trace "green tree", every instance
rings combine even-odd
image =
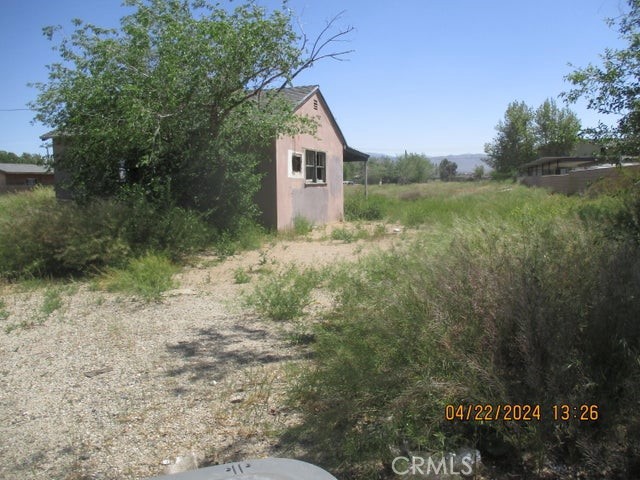
[[[606,49],[601,56],[601,65],[589,65],[583,68],[578,68],[565,78],[576,87],[563,95],[573,103],[580,98],[586,98],[588,108],[604,114],[616,114],[621,116],[614,127],[610,127],[601,123],[597,128],[588,131],[595,140],[607,147],[609,154],[640,154],[640,103],[639,99],[640,63],[640,0],[628,0],[629,11],[617,19],[608,20],[609,26],[617,28],[621,39],[628,43],[625,49]]]
[[[485,173],[485,169],[483,165],[477,165],[474,169],[473,174],[473,178],[477,180],[478,180],[482,179]]]
[[[440,163],[438,168],[440,179],[443,181],[448,181],[454,178],[457,172],[457,164],[454,162],[452,162],[445,158]]]
[[[12,163],[31,164],[42,165],[46,164],[45,159],[42,155],[38,154],[22,153],[20,156],[12,152],[0,151],[0,163]]]
[[[297,75],[323,58],[340,58],[348,52],[326,52],[329,47],[349,32],[351,28],[335,31],[332,20],[315,40],[294,32],[291,12],[285,4],[269,13],[251,1],[230,11],[201,0],[125,0],[125,5],[135,8],[133,13],[122,18],[119,29],[105,29],[74,19],[75,30],[70,37],[63,37],[57,47],[62,61],[50,65],[49,83],[35,85],[41,91],[31,107],[37,110],[36,119],[67,137],[69,145],[56,167],[69,171],[73,190],[79,200],[133,191],[161,205],[174,204],[204,212],[215,226],[225,229],[231,228],[256,211],[252,200],[260,180],[255,168],[269,143],[278,135],[314,131],[315,121],[292,114],[292,107],[276,92],[290,84]],[[48,26],[44,33],[51,39],[58,30]]]
[[[384,183],[397,183],[398,181],[397,163],[393,158],[386,156],[380,156],[378,157],[371,157],[368,162],[368,176],[369,182],[373,184],[381,181]]]
[[[364,178],[364,162],[343,162],[343,179],[352,181],[361,180]]]
[[[523,102],[513,102],[508,105],[504,118],[496,126],[497,135],[492,142],[485,145],[485,152],[488,156],[486,163],[501,175],[515,175],[519,166],[535,159],[536,155],[536,143],[533,126],[534,116],[532,109]]]
[[[534,131],[536,146],[536,152],[539,157],[552,156],[559,156],[570,155],[578,140],[581,127],[578,117],[568,107],[562,108],[558,107],[554,99],[548,99],[535,111],[534,120]]]
[[[425,182],[430,179],[433,175],[435,168],[431,162],[424,154],[410,153],[405,153],[396,160],[396,170],[398,175],[397,180],[398,183],[418,183]]]

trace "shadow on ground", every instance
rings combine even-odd
[[[303,354],[286,347],[283,335],[272,326],[264,325],[254,321],[248,320],[246,316],[236,316],[232,325],[219,326],[215,325],[203,329],[199,329],[194,339],[167,345],[168,352],[176,356],[179,360],[174,367],[168,370],[167,374],[172,377],[188,375],[190,380],[220,380],[233,371],[252,365],[263,365],[302,358]]]

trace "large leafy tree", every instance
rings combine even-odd
[[[260,185],[255,167],[265,149],[277,135],[313,130],[315,122],[292,114],[292,108],[276,93],[316,61],[328,57],[340,59],[346,52],[325,52],[352,29],[335,30],[331,21],[317,38],[311,40],[294,30],[292,14],[285,4],[271,13],[250,1],[231,10],[202,1],[174,0],[125,0],[125,5],[133,8],[132,14],[122,17],[119,29],[105,29],[76,20],[73,34],[60,40],[57,46],[62,61],[50,65],[49,82],[35,85],[41,91],[32,106],[37,110],[36,119],[53,128],[66,140],[67,148],[55,167],[70,172],[72,187],[77,198],[84,199],[133,191],[156,202],[176,204],[205,212],[213,224],[228,229],[253,210],[252,196]],[[57,38],[57,28],[47,27],[44,34]]]
[[[368,179],[370,183],[377,183],[381,181],[384,183],[398,183],[402,184],[413,183],[421,183],[432,179],[435,173],[436,167],[426,155],[415,153],[405,152],[404,154],[396,157],[380,156],[371,157],[368,162]],[[357,171],[360,178],[364,174],[360,171],[363,167],[363,163],[359,163],[346,172],[352,176]]]
[[[487,164],[500,174],[513,174],[519,166],[536,158],[535,139],[533,127],[534,113],[532,109],[523,102],[513,102],[508,105],[504,118],[496,126],[497,135],[492,142],[485,145],[485,151],[488,155]]]
[[[485,151],[489,157],[486,162],[500,174],[513,175],[520,166],[538,157],[570,155],[578,140],[581,127],[578,117],[568,108],[559,108],[554,99],[547,99],[535,110],[522,102],[512,102],[506,110],[504,120],[500,121],[496,127],[497,134],[493,141],[485,145]]]
[[[448,181],[454,179],[457,172],[457,164],[445,158],[440,163],[438,167],[439,174],[441,181]]]
[[[609,19],[610,26],[617,27],[621,37],[628,45],[623,49],[606,49],[601,56],[601,65],[590,64],[586,67],[577,69],[567,76],[567,80],[575,87],[564,95],[570,101],[575,101],[582,97],[587,99],[589,108],[604,114],[617,114],[621,116],[613,128],[600,123],[599,128],[591,129],[590,133],[613,154],[640,154],[640,0],[628,0],[629,11],[617,19]]]
[[[554,99],[548,99],[535,111],[534,120],[534,132],[536,144],[536,152],[539,157],[552,156],[561,156],[570,155],[578,140],[581,128],[581,124],[577,116],[568,108],[559,108]]]
[[[402,184],[411,183],[420,183],[425,182],[433,176],[435,168],[429,159],[424,154],[410,153],[405,152],[405,154],[399,157],[396,161],[397,182]]]

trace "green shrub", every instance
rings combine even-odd
[[[83,205],[57,201],[52,189],[40,188],[30,192],[4,196],[0,202],[0,275],[5,278],[59,276],[94,273],[106,267],[116,267],[125,265],[128,258],[144,254],[148,250],[160,251],[175,260],[206,246],[211,239],[211,232],[197,214],[178,208],[161,209],[139,199],[115,200],[99,200]]]
[[[249,274],[241,267],[238,267],[234,272],[234,280],[236,284],[245,284],[250,282],[250,278]]]
[[[0,275],[10,278],[30,276],[66,275],[94,271],[106,265],[121,264],[131,252],[130,247],[121,239],[118,231],[121,212],[117,207],[103,202],[98,202],[81,208],[71,203],[58,203],[50,189],[36,189],[36,191],[9,196],[3,200],[4,206],[0,215]]]
[[[292,240],[298,237],[305,236],[310,233],[313,229],[313,224],[306,217],[298,215],[299,216],[294,217],[293,226],[284,230],[278,231],[277,234],[278,238],[286,240]]]
[[[120,217],[119,234],[124,242],[138,256],[148,251],[162,252],[175,261],[185,256],[200,250],[211,243],[213,239],[213,230],[207,226],[201,215],[194,211],[172,206],[162,206],[151,203],[140,193],[130,192],[118,201],[113,200],[107,203],[107,207],[116,208],[120,210]]]
[[[311,232],[313,225],[306,217],[300,216],[295,216],[293,224],[294,228],[294,232],[296,236],[302,236],[307,234]]]
[[[62,307],[62,300],[59,289],[50,288],[45,291],[44,295],[43,304],[41,308],[41,311],[44,316],[47,317],[52,313]]]
[[[260,248],[265,240],[266,234],[264,227],[252,221],[244,221],[239,229],[235,234],[238,244],[239,250],[254,250]]]
[[[4,301],[2,300],[0,300],[0,321],[5,320],[9,317],[10,314],[9,313],[6,309],[6,305]]]
[[[222,257],[226,257],[234,255],[240,251],[257,249],[261,247],[266,237],[265,228],[252,221],[241,222],[237,230],[230,230],[221,232],[214,241],[214,247],[218,255]]]
[[[640,415],[632,407],[640,394],[640,323],[640,252],[632,243],[607,241],[570,216],[543,212],[548,205],[535,205],[513,213],[507,224],[503,221],[467,223],[451,234],[452,244],[435,249],[424,239],[404,251],[372,256],[357,268],[341,269],[330,283],[336,290],[338,305],[330,320],[319,328],[313,348],[316,362],[302,371],[292,397],[304,410],[307,422],[300,428],[328,464],[353,466],[343,474],[379,479],[396,450],[446,450],[476,444],[481,451],[499,455],[496,443],[501,443],[511,459],[532,452],[535,458],[588,467],[595,475],[628,477],[640,454],[631,448],[639,438]],[[444,418],[446,404],[540,404],[542,420],[531,422],[447,422]],[[552,404],[599,405],[599,422],[553,421]],[[561,200],[557,211],[567,211]]]
[[[608,230],[609,234],[615,238],[627,238],[640,245],[640,180],[638,180],[626,190],[619,192],[615,198],[621,203],[618,209],[613,208],[608,212],[607,221]]]
[[[139,296],[148,301],[159,299],[164,291],[174,288],[175,284],[172,277],[178,269],[165,255],[150,253],[138,258],[132,259],[126,268],[108,270],[99,282],[101,286],[112,292],[121,292],[133,295]]]
[[[344,204],[345,219],[349,221],[360,220],[370,221],[383,219],[385,215],[386,206],[390,201],[381,195],[370,195],[366,197],[357,191],[356,193],[344,197],[345,205]]]
[[[246,299],[247,304],[255,308],[257,312],[273,320],[291,320],[302,316],[304,309],[311,303],[311,291],[316,286],[319,279],[317,272],[311,269],[301,270],[292,265],[284,271],[267,276],[255,286],[253,291]]]
[[[342,241],[346,243],[350,243],[354,241],[355,235],[351,232],[345,228],[336,228],[332,230],[330,237],[333,241],[334,240]]]

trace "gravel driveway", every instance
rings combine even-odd
[[[180,455],[193,454],[203,464],[223,463],[249,457],[300,456],[279,443],[279,434],[298,420],[284,405],[286,382],[284,368],[290,361],[304,361],[305,351],[288,343],[281,324],[259,318],[241,307],[237,297],[251,285],[234,285],[233,272],[239,267],[248,268],[268,260],[276,266],[291,262],[315,264],[339,260],[354,260],[373,248],[374,244],[304,241],[282,242],[217,263],[203,258],[200,266],[186,269],[179,277],[180,287],[158,303],[146,303],[124,296],[91,290],[85,282],[69,287],[61,294],[62,306],[33,328],[18,327],[7,333],[7,326],[42,319],[43,287],[24,292],[0,286],[8,318],[0,322],[0,479],[125,479],[144,478],[165,473]]]

